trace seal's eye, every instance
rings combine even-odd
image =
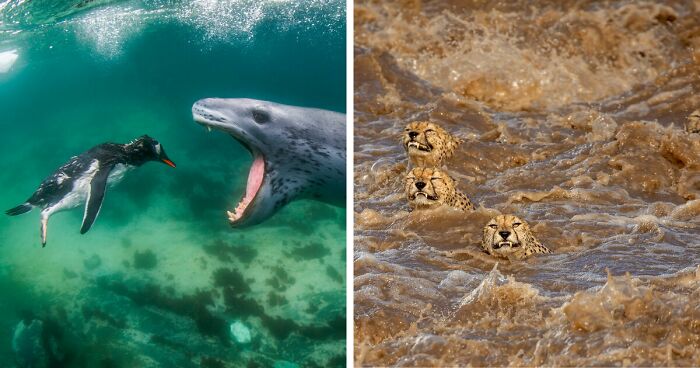
[[[253,110],[252,112],[252,116],[256,123],[260,124],[264,124],[270,121],[270,117],[268,113],[264,111],[260,110]]]
[[[517,227],[521,225],[521,223],[517,222],[512,224],[513,228]]]
[[[488,226],[493,229],[496,229],[497,227],[497,225],[495,224],[489,224]]]

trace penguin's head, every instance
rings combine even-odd
[[[147,135],[143,135],[127,145],[129,146],[134,154],[138,155],[142,164],[148,161],[159,161],[172,167],[176,167],[175,163],[171,160],[170,160],[161,144],[158,141]]]

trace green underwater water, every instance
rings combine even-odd
[[[12,346],[13,331],[27,310],[41,321],[60,350],[49,354],[61,361],[57,366],[134,367],[342,366],[345,362],[345,209],[305,200],[292,202],[267,222],[251,228],[233,230],[227,224],[225,211],[234,207],[244,190],[251,156],[238,142],[220,132],[208,133],[191,119],[191,104],[205,97],[245,97],[345,112],[345,3],[341,1],[63,1],[0,1],[0,52],[17,49],[18,59],[9,72],[0,75],[0,205],[4,211],[24,201],[45,177],[71,157],[105,141],[125,143],[145,133],[159,140],[178,168],[152,162],[127,173],[122,183],[108,189],[99,217],[88,234],[79,235],[82,207],[51,216],[46,249],[40,247],[38,211],[15,217],[0,216],[0,362],[10,367],[15,358]],[[231,334],[230,325],[237,322],[251,330],[250,342],[238,342]]]

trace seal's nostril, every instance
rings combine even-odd
[[[499,235],[504,239],[507,239],[511,233],[510,231],[499,231]]]
[[[415,184],[416,187],[420,190],[422,190],[426,185],[426,183],[422,181],[417,181]]]

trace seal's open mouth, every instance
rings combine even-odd
[[[202,124],[209,132],[214,128],[228,133],[248,150],[253,157],[253,162],[249,170],[245,192],[233,211],[227,211],[228,219],[231,225],[234,225],[242,220],[248,212],[247,211],[255,201],[259,192],[263,185],[265,178],[266,163],[263,155],[245,141],[236,136],[237,132],[235,128],[235,124],[230,124],[219,117],[201,108],[196,103],[193,109],[193,115],[195,122]]]
[[[242,218],[245,214],[248,207],[254,200],[261,187],[264,180],[265,166],[265,162],[262,155],[256,155],[249,171],[245,193],[233,211],[227,211],[229,221],[233,224]]]
[[[420,150],[420,151],[429,152],[432,150],[432,147],[425,145],[422,144],[416,141],[409,141],[406,146],[407,146],[408,150],[412,148]]]

